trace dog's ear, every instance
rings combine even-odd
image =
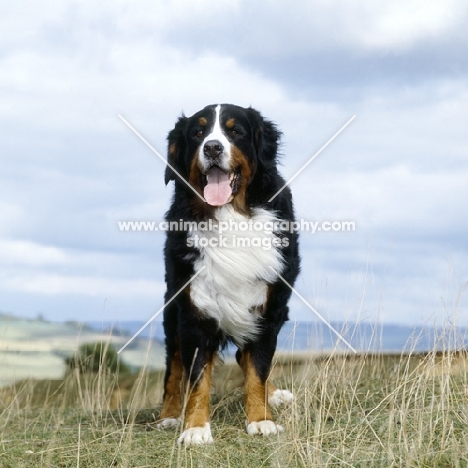
[[[266,169],[276,164],[279,144],[281,137],[281,133],[273,122],[267,120],[256,110],[252,108],[248,108],[254,134],[254,141],[259,163],[263,165]]]
[[[186,144],[185,139],[185,131],[188,118],[182,115],[178,120],[173,130],[170,131],[167,138],[168,142],[168,146],[167,157],[168,165],[165,171],[165,184],[167,185],[171,180],[175,180],[176,175],[169,165],[176,169],[181,152]]]

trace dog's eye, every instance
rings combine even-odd
[[[195,133],[195,135],[197,138],[201,138],[203,135],[203,130],[197,130]]]
[[[236,129],[232,129],[230,130],[229,131],[230,135],[234,137],[238,135],[239,133]]]

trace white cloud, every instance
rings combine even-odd
[[[397,233],[399,238],[426,237],[453,235],[468,227],[468,221],[463,214],[465,200],[459,196],[467,191],[468,169],[456,172],[436,173],[427,173],[415,172],[407,166],[396,166],[389,168],[361,173],[337,173],[320,171],[313,179],[314,201],[311,206],[310,196],[311,190],[306,184],[298,184],[294,189],[298,214],[304,218],[323,221],[346,220],[355,221],[359,232],[376,233],[390,237]]]
[[[152,308],[163,296],[162,235],[118,233],[117,220],[161,220],[173,189],[162,186],[164,167],[116,116],[120,112],[163,154],[166,143],[165,138],[181,111],[191,114],[211,102],[231,102],[258,107],[265,116],[277,122],[284,133],[283,173],[290,177],[353,113],[357,120],[292,184],[298,214],[308,219],[353,218],[359,229],[354,238],[317,236],[303,241],[303,288],[315,288],[317,297],[326,305],[321,283],[328,280],[330,293],[327,311],[332,318],[345,304],[349,315],[356,311],[362,279],[360,265],[365,264],[367,235],[374,240],[376,270],[383,264],[400,265],[389,273],[389,318],[407,319],[406,306],[430,311],[432,292],[443,279],[445,258],[452,256],[460,278],[466,278],[466,250],[449,243],[467,231],[464,210],[467,144],[465,128],[468,88],[458,50],[463,50],[467,6],[462,2],[393,1],[382,4],[361,1],[269,2],[182,0],[174,2],[33,3],[26,1],[0,5],[0,122],[2,126],[0,190],[0,253],[4,267],[0,281],[2,304],[34,313],[39,306],[49,315],[61,316],[62,310],[86,311],[91,318],[101,298],[112,298],[128,319]],[[454,55],[448,71],[429,77],[400,75],[399,62],[387,66],[393,76],[376,79],[365,70],[342,76],[341,59],[345,55],[351,62],[365,56],[371,71],[387,64],[386,58],[403,58],[419,70],[419,59],[430,70],[436,66],[418,50],[430,51],[435,44]],[[398,276],[412,265],[415,283],[409,288]],[[369,298],[367,314],[379,310],[378,294]],[[261,62],[266,58],[277,66],[272,74]],[[322,66],[331,78],[319,81]],[[413,244],[417,238],[424,239],[416,249]],[[327,59],[317,65],[317,55]],[[399,245],[390,249],[391,239]]]
[[[233,58],[215,54],[208,54],[195,57],[166,48],[154,47],[149,43],[135,41],[131,44],[113,44],[105,40],[101,58],[107,64],[103,69],[91,59],[89,64],[83,64],[81,58],[63,55],[59,52],[37,50],[11,55],[0,60],[1,67],[6,71],[0,79],[1,95],[0,119],[19,126],[26,124],[31,129],[56,133],[59,138],[65,133],[90,133],[103,132],[122,133],[122,123],[116,119],[118,112],[135,121],[161,119],[161,116],[171,115],[171,122],[183,110],[191,114],[208,103],[233,102],[248,106],[254,101],[260,103],[286,99],[280,88],[269,80],[244,68]],[[165,136],[156,128],[160,140]]]
[[[162,25],[163,35],[190,48],[198,46],[202,48],[220,48],[229,53],[230,49],[237,48],[241,55],[262,57],[262,55],[285,58],[293,56],[306,58],[309,53],[320,51],[330,51],[339,48],[354,52],[380,51],[389,52],[401,52],[427,41],[439,40],[448,35],[463,40],[463,30],[468,11],[466,3],[461,0],[450,0],[446,2],[417,0],[395,0],[383,3],[360,0],[349,1],[341,0],[308,2],[293,0],[286,5],[278,0],[250,2],[244,1],[237,4],[235,12],[224,8],[218,11],[214,23],[208,13],[189,7],[174,23],[177,27],[170,28],[170,24]],[[133,18],[141,25],[145,20]],[[240,29],[242,34],[236,34]]]
[[[0,257],[3,264],[15,264],[40,266],[40,265],[63,264],[67,262],[68,258],[64,251],[55,247],[40,245],[34,242],[23,240],[0,239]]]
[[[348,2],[339,2],[350,15],[350,36],[360,44],[369,49],[398,50],[406,49],[426,40],[434,40],[461,27],[468,11],[466,3],[459,0],[451,0],[442,2],[435,0],[396,0],[383,4],[361,1],[350,5]]]
[[[0,201],[0,233],[5,236],[7,236],[15,232],[21,224],[23,224],[25,216],[24,210],[19,201],[9,203],[11,202]]]
[[[48,296],[55,296],[60,295],[65,297],[77,295],[80,296],[98,296],[104,298],[109,297],[118,298],[124,296],[130,297],[143,296],[155,300],[163,296],[165,288],[162,284],[154,280],[138,279],[99,278],[95,276],[85,277],[42,273],[35,275],[28,275],[28,274],[0,279],[0,288],[11,292],[30,293]]]

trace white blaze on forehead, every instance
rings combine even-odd
[[[203,141],[200,148],[199,154],[200,160],[204,169],[207,170],[209,165],[205,159],[203,150],[205,143],[212,140],[216,140],[220,142],[223,146],[224,150],[219,163],[220,168],[226,171],[230,171],[231,144],[224,133],[221,127],[221,105],[217,105],[215,109],[215,113],[214,124],[210,132],[206,136]]]

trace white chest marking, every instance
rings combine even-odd
[[[247,223],[250,219],[236,212],[230,204],[217,209],[213,226],[219,227],[218,223],[233,220],[236,224],[220,234],[217,229],[210,231],[193,231],[188,235],[195,239],[198,235],[200,256],[195,263],[194,268],[196,273],[204,266],[206,267],[191,284],[190,296],[193,304],[205,315],[218,321],[220,329],[232,338],[240,346],[259,332],[259,312],[261,313],[266,302],[268,285],[276,281],[277,277],[274,271],[281,272],[283,264],[283,257],[273,241],[277,236],[272,231],[244,230],[241,222]],[[271,212],[259,208],[255,209],[251,221],[270,224],[278,220]]]

